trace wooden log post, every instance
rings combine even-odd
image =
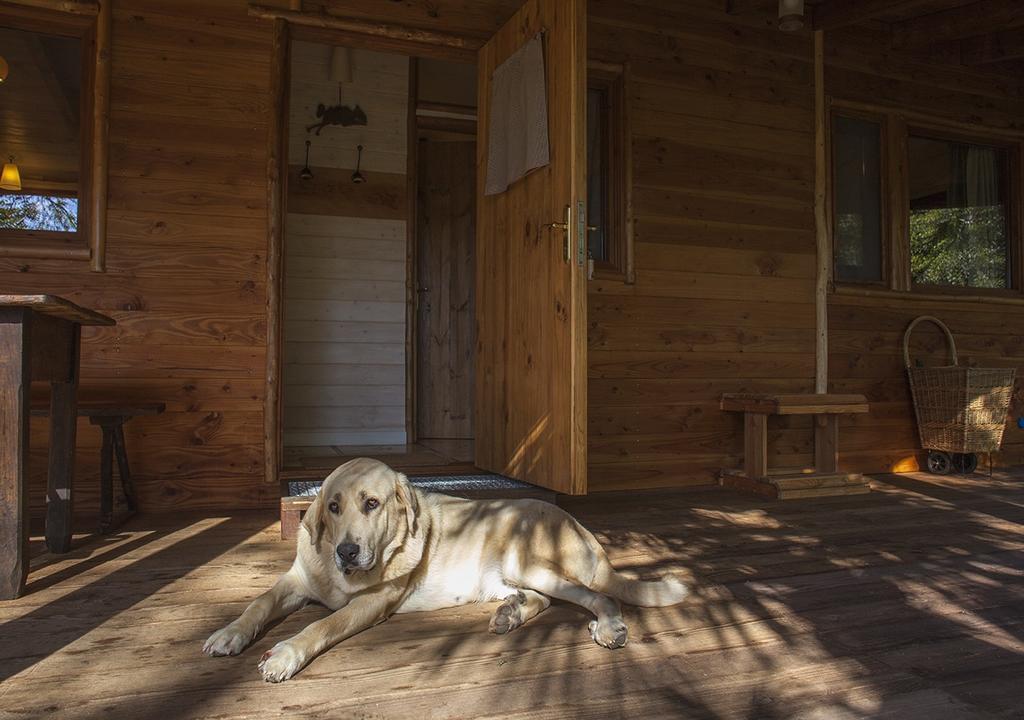
[[[267,218],[268,240],[267,263],[267,346],[265,375],[266,395],[264,414],[264,483],[276,483],[280,464],[280,435],[281,413],[280,392],[282,337],[282,301],[285,194],[287,179],[286,133],[288,118],[288,26],[282,18],[274,21],[271,67],[271,111],[267,142]]]
[[[96,272],[104,272],[106,265],[106,242],[107,226],[109,109],[110,105],[111,65],[112,0],[101,0],[95,30],[95,64],[93,90],[91,187],[91,205],[88,210],[91,247],[91,269]]]
[[[817,259],[815,299],[816,333],[815,393],[828,393],[828,329],[827,296],[831,273],[831,245],[826,210],[827,175],[826,146],[827,111],[824,88],[824,45],[823,32],[819,30],[813,32],[814,40],[815,115],[815,182],[814,207]]]

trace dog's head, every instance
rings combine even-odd
[[[416,536],[418,500],[406,477],[377,460],[360,458],[341,465],[326,478],[317,497],[308,510],[302,522],[317,552],[326,552],[328,548],[338,569],[346,575],[359,571],[369,571],[386,561],[384,552],[400,538]]]

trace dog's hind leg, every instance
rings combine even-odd
[[[496,634],[505,634],[519,627],[550,606],[550,599],[542,594],[530,589],[523,589],[505,599],[497,609],[489,624],[489,631]]]
[[[543,594],[582,606],[594,614],[597,619],[589,624],[591,636],[598,644],[608,648],[619,648],[626,644],[628,631],[622,617],[618,602],[613,598],[572,582],[548,567],[540,565],[525,568],[521,578],[516,578],[517,583]]]

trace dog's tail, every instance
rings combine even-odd
[[[683,601],[689,594],[689,588],[679,579],[671,575],[667,575],[656,581],[643,581],[627,577],[619,573],[605,561],[594,577],[593,589],[610,595],[627,604],[644,607],[663,607],[673,605]]]

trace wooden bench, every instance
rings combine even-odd
[[[724,394],[721,400],[721,410],[744,413],[744,468],[740,470],[725,469],[720,475],[723,486],[778,499],[789,499],[866,493],[871,490],[861,473],[838,473],[838,441],[839,415],[869,412],[869,406],[864,395],[846,394]],[[768,415],[812,415],[814,419],[814,470],[768,469]]]
[[[100,456],[100,533],[109,533],[138,509],[128,461],[123,426],[130,419],[137,416],[152,416],[164,413],[165,403],[113,403],[89,401],[79,403],[77,410],[79,417],[87,417],[92,425],[101,427],[102,441]],[[114,500],[113,469],[115,457],[127,512],[115,520],[114,515],[115,504]],[[32,409],[32,415],[43,417],[50,415],[45,406]]]

